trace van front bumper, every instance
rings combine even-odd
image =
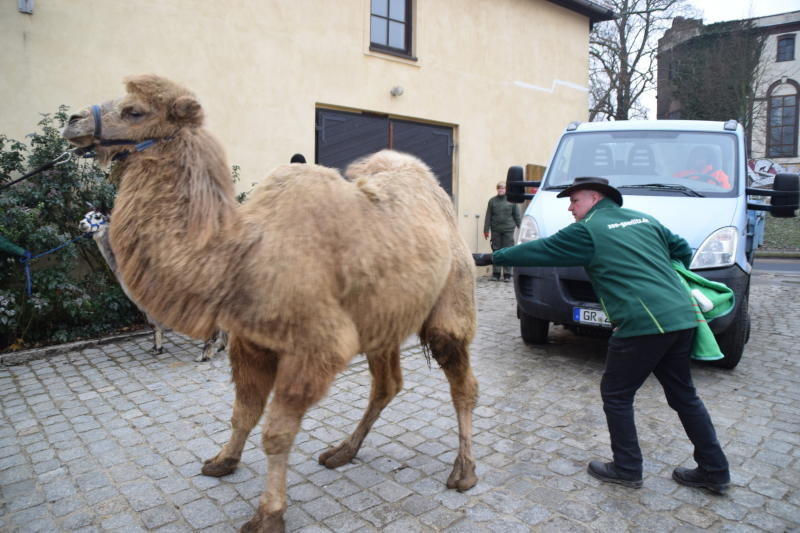
[[[587,275],[582,267],[514,267],[514,285],[518,309],[529,316],[565,326],[572,329],[583,328],[608,331],[606,328],[588,326],[574,322],[573,307],[601,307]],[[736,311],[748,293],[750,276],[737,265],[729,267],[696,271],[696,273],[710,280],[723,283],[733,290],[735,295],[735,307],[726,315],[712,320],[709,324],[714,333],[719,333],[727,329],[736,315]]]

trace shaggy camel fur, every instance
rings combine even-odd
[[[120,277],[114,252],[111,248],[109,236],[109,220],[108,216],[98,211],[93,210],[86,213],[78,225],[79,230],[91,236],[112,273],[116,278],[126,296],[136,305],[127,287]],[[227,334],[217,329],[211,337],[205,340],[202,351],[194,360],[198,362],[208,361],[218,352],[224,350],[227,344]],[[157,354],[163,353],[163,337],[165,328],[162,324],[143,311],[146,319],[153,329],[154,335],[152,353]]]
[[[400,342],[416,332],[448,378],[458,423],[459,446],[447,487],[465,491],[477,483],[471,443],[472,417],[478,386],[471,369],[468,349],[475,330],[474,269],[472,258],[458,231],[452,203],[427,167],[415,157],[390,151],[379,152],[348,167],[346,180],[335,170],[311,164],[278,166],[243,205],[237,206],[228,165],[221,145],[202,127],[203,111],[193,93],[165,79],[148,75],[126,79],[127,95],[72,115],[63,133],[75,146],[94,146],[101,162],[117,158],[120,183],[110,234],[122,277],[135,298],[157,320],[195,338],[207,338],[218,325],[230,334],[229,355],[235,387],[231,440],[201,468],[204,474],[218,477],[235,471],[247,436],[258,421],[271,394],[261,440],[268,458],[267,484],[255,515],[241,531],[284,531],[287,461],[304,412],[324,396],[336,375],[357,353],[366,353],[373,387],[364,416],[348,439],[320,455],[319,462],[332,469],[352,460],[379,414],[401,388]],[[297,213],[308,213],[308,204],[320,207],[298,225]],[[154,141],[145,150],[132,145],[147,140]],[[128,147],[107,142],[116,140],[131,143]]]

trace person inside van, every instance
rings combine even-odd
[[[728,176],[724,171],[714,165],[714,159],[713,154],[710,148],[703,146],[696,146],[690,152],[685,169],[675,173],[673,177],[680,178],[686,178],[705,182],[722,188],[728,190],[733,189]]]

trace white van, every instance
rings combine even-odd
[[[573,221],[566,200],[555,197],[577,177],[592,176],[604,177],[623,194],[624,207],[645,212],[688,241],[694,252],[691,269],[709,279],[724,283],[734,291],[736,302],[732,312],[710,322],[725,358],[714,363],[725,368],[734,368],[739,361],[750,330],[748,299],[754,250],[762,243],[765,212],[781,217],[794,216],[798,205],[798,175],[784,174],[776,176],[773,190],[752,189],[747,182],[746,140],[742,126],[735,121],[722,122],[669,120],[571,123],[561,137],[541,182],[523,181],[522,167],[510,167],[507,182],[507,198],[513,202],[531,201],[524,214],[517,243],[550,236]],[[550,323],[560,324],[578,333],[610,332],[610,326],[582,267],[514,267],[514,284],[523,341],[534,344],[546,342]],[[524,194],[524,187],[539,187],[535,194]],[[764,202],[763,196],[772,196],[771,205]]]

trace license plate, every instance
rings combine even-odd
[[[575,307],[573,310],[573,320],[578,323],[583,324],[592,325],[610,328],[612,325],[608,320],[604,312],[600,309]]]

